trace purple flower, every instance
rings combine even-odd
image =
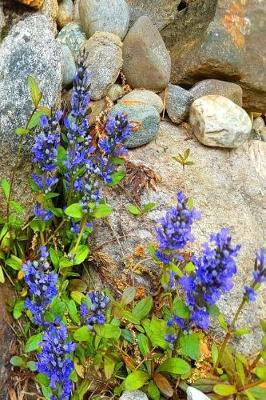
[[[105,315],[104,313],[110,301],[110,299],[102,292],[97,291],[93,291],[88,294],[88,296],[91,304],[90,309],[88,306],[86,302],[83,302],[80,307],[80,314],[83,321],[91,330],[95,324],[103,325],[105,322]]]
[[[45,209],[41,207],[41,206],[38,202],[34,207],[34,214],[37,219],[40,219],[44,221],[44,222],[48,222],[53,216],[53,214],[52,212]]]
[[[256,294],[254,289],[250,287],[246,286],[244,287],[245,291],[245,295],[248,300],[248,301],[253,302],[256,300]]]
[[[266,275],[265,250],[264,248],[261,248],[258,252],[256,256],[255,265],[255,269],[253,273],[253,275],[255,283],[262,283],[266,281]]]
[[[109,117],[106,123],[105,127],[107,135],[103,138],[99,139],[99,146],[102,151],[107,155],[112,155],[119,156],[126,153],[127,149],[124,146],[124,142],[131,136],[132,132],[132,127],[127,118],[125,114],[121,113],[117,113],[114,117]]]
[[[173,349],[176,341],[177,339],[177,335],[175,334],[166,334],[165,337],[164,337],[170,348]]]

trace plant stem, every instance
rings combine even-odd
[[[44,244],[45,245],[46,245],[54,238],[58,231],[59,231],[66,221],[67,220],[63,219],[62,220],[56,228],[52,235],[48,238]]]
[[[75,255],[78,247],[82,238],[84,232],[86,227],[87,219],[89,217],[85,216],[82,218],[80,232],[78,236],[77,241],[74,248],[73,255]]]
[[[246,385],[240,388],[241,389],[237,391],[239,392],[243,392],[246,391],[246,390],[257,386],[265,382],[262,380],[258,380],[254,382]]]
[[[259,352],[259,353],[249,367],[249,371],[252,371],[256,366],[260,360],[262,356],[261,357],[261,352]]]

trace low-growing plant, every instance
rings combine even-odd
[[[98,129],[90,129],[87,117],[89,102],[89,74],[83,66],[79,65],[74,81],[70,110],[56,112],[40,105],[42,96],[35,80],[30,77],[29,85],[34,105],[34,109],[25,128],[16,129],[20,139],[18,166],[22,157],[25,138],[33,140],[32,151],[35,170],[31,180],[31,187],[36,196],[34,215],[25,225],[20,215],[24,212],[22,206],[12,198],[16,170],[14,169],[10,180],[4,179],[1,184],[6,201],[6,212],[1,220],[0,247],[1,270],[0,280],[7,276],[20,295],[12,307],[14,319],[19,321],[17,333],[22,344],[20,354],[11,358],[11,365],[32,371],[45,399],[64,400],[120,396],[123,390],[143,389],[152,400],[164,398],[183,398],[190,385],[214,399],[233,397],[237,399],[266,399],[266,322],[260,321],[264,334],[261,351],[250,358],[235,351],[231,345],[231,338],[250,333],[249,329],[237,326],[238,318],[246,304],[255,300],[257,291],[266,278],[265,250],[261,249],[256,256],[254,272],[250,284],[243,288],[243,299],[232,320],[228,322],[218,308],[217,303],[221,296],[232,289],[232,279],[237,271],[237,257],[241,247],[232,243],[229,231],[225,228],[210,237],[210,241],[203,246],[201,255],[193,254],[189,251],[189,245],[193,240],[192,225],[201,215],[193,206],[193,202],[181,192],[177,193],[177,205],[168,210],[156,230],[157,242],[148,248],[154,269],[161,277],[160,291],[137,300],[137,289],[128,285],[120,297],[114,296],[111,290],[89,291],[81,276],[90,252],[88,237],[93,234],[94,220],[109,216],[113,208],[104,201],[101,190],[104,185],[112,188],[124,178],[123,159],[126,149],[124,144],[131,134],[132,128],[124,114],[106,118]],[[224,332],[224,340],[219,343],[207,334],[210,321],[216,318]],[[152,202],[141,207],[131,204],[127,206],[129,213],[141,217],[156,206]],[[183,161],[184,166],[188,164],[189,151]]]

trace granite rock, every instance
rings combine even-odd
[[[154,107],[158,112],[160,114],[163,110],[164,107],[163,102],[160,96],[153,92],[148,90],[144,90],[136,89],[127,94],[119,101],[121,104],[125,104],[125,105],[129,103],[132,104],[141,104],[150,105]]]
[[[80,54],[80,51],[86,41],[86,35],[81,26],[81,25],[75,22],[72,22],[63,27],[63,28],[59,33],[57,37],[57,38],[62,44],[67,45],[70,49],[73,55],[75,60],[77,60]]]
[[[175,123],[179,123],[187,119],[189,113],[190,107],[194,99],[192,94],[187,90],[179,86],[175,85],[169,84],[166,90],[166,108],[169,118]]]
[[[60,29],[62,28],[69,23],[70,23],[73,21],[74,17],[74,5],[72,0],[62,0],[59,4],[58,12],[57,17],[57,22]]]

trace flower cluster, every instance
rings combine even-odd
[[[51,324],[44,334],[41,344],[42,349],[38,356],[37,368],[38,372],[43,373],[50,379],[50,387],[53,391],[52,400],[69,400],[72,390],[72,383],[70,378],[71,374],[74,369],[74,364],[70,357],[72,352],[75,350],[75,344],[68,340],[67,326],[58,319],[53,323]]]
[[[131,135],[132,131],[132,127],[123,113],[118,113],[113,117],[109,117],[105,125],[106,135],[104,138],[99,138],[99,146],[102,151],[107,155],[112,155],[119,156],[126,153],[127,149],[124,147],[124,143]]]
[[[202,256],[198,258],[194,257],[193,261],[195,265],[195,274],[188,276],[186,275],[180,279],[180,283],[186,295],[186,302],[190,310],[190,323],[195,325],[203,329],[207,328],[209,324],[209,317],[207,309],[208,305],[213,305],[219,300],[222,294],[231,290],[233,286],[232,277],[237,273],[236,258],[240,249],[240,245],[232,246],[231,239],[228,229],[224,228],[216,234],[211,235],[210,240],[210,244],[206,243],[203,246],[203,252]]]
[[[53,298],[57,295],[57,289],[56,287],[58,279],[58,275],[54,272],[51,272],[51,268],[49,262],[47,261],[48,253],[45,246],[41,246],[39,250],[39,259],[34,261],[28,261],[23,265],[23,269],[25,277],[25,280],[28,286],[31,297],[26,298],[25,303],[26,308],[31,311],[33,318],[34,322],[38,325],[42,326],[44,324],[43,317],[45,311],[48,306],[52,302]]]
[[[252,302],[254,302],[256,299],[255,287],[266,281],[266,255],[265,257],[266,250],[262,247],[258,252],[256,256],[255,262],[255,266],[253,274],[253,281],[251,286],[245,286],[245,295],[248,300]]]
[[[95,324],[100,324],[100,325],[104,324],[106,319],[104,313],[110,301],[108,297],[102,292],[97,291],[93,291],[88,294],[89,299],[91,304],[90,309],[86,302],[83,302],[80,307],[80,313],[83,321],[91,330]]]

